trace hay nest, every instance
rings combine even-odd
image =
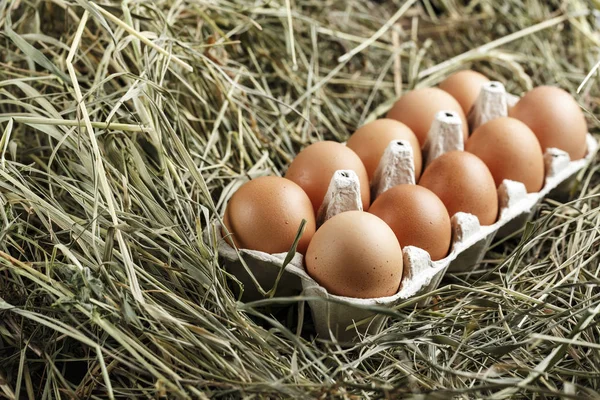
[[[544,201],[536,219],[517,235],[493,245],[477,273],[448,275],[427,308],[408,300],[391,311],[384,330],[349,347],[315,336],[306,307],[296,299],[271,299],[249,305],[238,302],[227,285],[232,280],[220,267],[216,252],[201,236],[207,224],[218,216],[235,187],[249,177],[280,173],[303,145],[320,139],[344,140],[357,126],[377,117],[406,89],[434,85],[454,70],[470,66],[505,84],[511,93],[521,93],[538,84],[556,84],[572,92],[585,110],[592,133],[598,129],[599,92],[594,68],[599,56],[597,1],[371,1],[363,0],[151,1],[13,0],[0,2],[0,133],[0,397],[21,399],[80,398],[337,397],[342,398],[421,397],[593,397],[600,386],[599,268],[600,252],[600,164],[597,160],[578,176],[578,184],[570,199]]]

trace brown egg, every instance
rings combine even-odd
[[[437,195],[445,205],[449,215],[453,216],[456,212],[466,212],[477,216],[481,225],[491,225],[496,221],[498,210],[498,200],[496,186],[492,175],[482,160],[472,154],[461,151],[451,151],[435,159],[425,170],[418,184],[427,188]]]
[[[483,84],[490,81],[487,77],[477,72],[469,70],[463,70],[452,74],[439,84],[439,88],[451,94],[458,102],[461,106],[464,113],[467,115],[478,97]]]
[[[463,123],[462,128],[465,141],[468,136],[468,127],[465,115],[459,103],[449,93],[437,88],[424,88],[414,90],[406,93],[396,102],[387,114],[386,118],[395,119],[405,124],[414,132],[418,139],[422,147],[425,142],[430,128],[437,112],[446,110],[450,111],[454,111],[458,113]]]
[[[503,117],[491,120],[476,129],[466,144],[465,150],[477,156],[486,164],[493,176],[497,187],[505,179],[521,182],[525,185],[528,192],[537,192],[542,188],[544,181],[544,161],[541,147],[534,133],[522,122],[516,119],[508,117]]]
[[[315,213],[319,209],[329,186],[333,174],[338,170],[353,170],[358,175],[360,186],[363,209],[367,210],[370,203],[370,192],[368,176],[365,168],[361,160],[356,153],[342,144],[331,141],[322,141],[308,146],[299,153],[290,165],[284,177],[296,183],[306,192],[312,203]]]
[[[576,101],[569,93],[557,87],[545,86],[540,86],[526,93],[509,112],[509,116],[524,122],[536,135],[543,151],[549,148],[557,148],[569,153],[571,160],[577,160],[584,157],[587,149],[586,140],[588,129],[584,114]]]
[[[449,215],[443,202],[429,189],[417,185],[403,184],[391,188],[379,196],[372,204],[369,212],[379,217],[392,228],[401,246],[415,246],[428,252],[434,261],[444,258],[448,253],[451,240],[451,224]]]
[[[350,211],[338,214],[324,223],[315,234],[308,248],[305,261],[308,274],[331,294],[359,298],[373,298],[391,296],[397,292],[402,278],[403,266],[403,254],[397,239],[390,227],[379,218],[369,213],[358,211]]]
[[[422,156],[419,142],[414,133],[407,126],[400,122],[392,119],[378,119],[363,126],[353,133],[347,142],[347,147],[353,150],[361,159],[367,171],[370,182],[373,179],[375,172],[386,149],[390,142],[396,140],[407,140],[410,144],[413,150],[415,171],[415,177],[417,180],[420,176],[422,165]]]
[[[224,217],[224,223],[232,238],[238,248],[256,250],[272,254],[286,252],[291,248],[302,220],[307,220],[304,232],[297,246],[297,251],[304,254],[316,229],[315,217],[310,200],[304,191],[295,183],[287,179],[279,177],[261,177],[250,181],[241,186],[234,194],[227,205]]]

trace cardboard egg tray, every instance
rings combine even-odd
[[[305,272],[302,254],[296,254],[282,272],[281,268],[287,253],[269,254],[252,250],[234,250],[221,235],[221,228],[217,223],[214,231],[219,253],[226,267],[244,286],[242,300],[249,301],[263,298],[248,272],[252,273],[256,281],[268,292],[280,276],[275,296],[294,296],[303,293],[309,304],[318,335],[324,338],[335,338],[339,341],[350,341],[367,334],[378,332],[386,316],[373,310],[374,306],[391,307],[409,298],[425,294],[436,289],[447,271],[471,271],[477,267],[493,239],[511,234],[520,229],[533,215],[536,205],[546,196],[568,191],[575,175],[590,162],[598,148],[596,140],[588,133],[586,158],[571,162],[567,152],[549,148],[544,155],[546,177],[544,186],[539,193],[527,193],[523,183],[506,180],[498,187],[499,215],[497,222],[488,226],[481,226],[475,216],[465,213],[457,213],[452,218],[452,237],[451,252],[443,259],[434,262],[424,250],[410,246],[403,247],[403,278],[397,293],[388,297],[364,299],[331,295]],[[414,183],[414,169],[412,165],[412,150],[406,141],[394,141],[388,146],[373,180],[371,190],[375,196],[395,185],[403,183]],[[354,171],[336,171],[317,217],[318,225],[340,212],[361,209],[360,193],[358,179]],[[423,150],[427,162],[446,152],[463,148],[460,120],[455,113],[442,111],[436,117]],[[501,84],[494,82],[488,90],[483,90],[469,117],[469,121],[478,125],[494,117],[506,115],[506,106],[516,103],[516,96],[505,94]],[[505,102],[502,108],[494,102]]]

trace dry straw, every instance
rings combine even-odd
[[[248,304],[239,303],[228,286],[237,283],[221,269],[216,250],[205,242],[203,231],[222,211],[228,198],[246,178],[281,172],[303,145],[321,139],[343,140],[358,126],[383,114],[401,89],[432,85],[457,68],[470,66],[505,84],[508,92],[519,94],[537,84],[556,84],[575,93],[600,59],[596,1],[370,1],[366,0],[184,1],[7,0],[0,2],[0,154],[0,397],[13,399],[94,398],[324,397],[371,398],[411,396],[436,398],[593,397],[599,388],[600,165],[597,161],[579,175],[570,199],[546,200],[535,219],[519,235],[494,243],[477,273],[450,275],[433,294],[429,307],[416,307],[424,296],[408,300],[392,310],[377,309],[390,318],[382,331],[349,346],[316,337],[304,302],[296,298],[271,298]],[[597,126],[598,86],[594,72],[576,94],[594,132]]]

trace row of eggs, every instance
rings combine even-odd
[[[475,71],[462,71],[448,77],[439,87],[413,90],[400,98],[384,118],[364,125],[351,135],[346,145],[329,141],[317,142],[303,149],[292,162],[284,177],[262,177],[247,182],[232,196],[225,210],[223,235],[233,246],[274,254],[287,252],[293,244],[302,220],[307,221],[295,251],[303,253],[307,272],[330,293],[347,297],[370,298],[389,296],[397,292],[402,276],[402,246],[415,246],[427,251],[433,260],[443,259],[450,251],[451,235],[450,217],[459,211],[475,215],[483,226],[493,224],[498,216],[497,186],[505,179],[522,182],[529,193],[540,191],[544,182],[543,152],[548,148],[558,148],[568,153],[573,161],[585,156],[587,127],[583,113],[571,95],[556,87],[540,86],[525,94],[508,112],[509,116],[493,119],[474,129],[470,135],[466,117],[476,101],[482,86],[488,79]],[[412,147],[416,185],[404,184],[392,187],[371,201],[370,187],[386,147],[394,140],[405,140]],[[359,179],[363,211],[344,212],[333,217],[318,228],[316,218],[334,173],[339,170],[353,170]],[[452,111],[461,118],[466,151],[451,151],[440,156],[423,168],[422,149],[435,116],[441,110]]]

